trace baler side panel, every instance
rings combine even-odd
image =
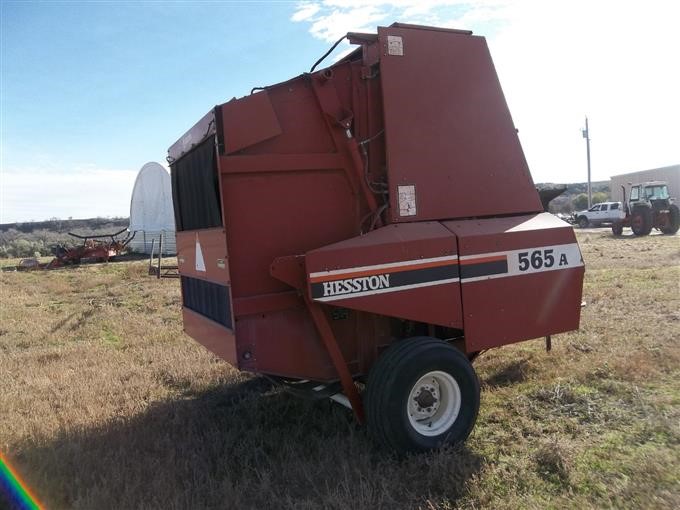
[[[395,222],[517,214],[543,211],[530,174],[484,38],[448,32],[391,27],[378,29],[382,50],[380,66],[386,135],[391,218]],[[401,206],[408,205],[410,192],[416,204],[407,212],[400,212],[400,191],[404,192]],[[396,49],[388,50],[389,41],[401,43],[402,54]]]
[[[230,288],[230,276],[223,228],[206,230],[184,231],[176,232],[178,264],[181,285],[184,331],[210,350],[232,363],[237,364],[235,344],[233,306]]]
[[[172,164],[174,206],[178,229],[176,234],[178,266],[181,284],[183,324],[185,332],[213,352],[234,365],[238,364],[231,292],[229,260],[225,239],[222,214],[220,207],[219,175],[216,157],[215,138],[214,133]],[[194,129],[191,133],[198,137],[200,132]]]
[[[535,215],[501,218],[444,222],[446,227],[457,235],[460,260],[462,297],[464,316],[466,351],[471,352],[576,329],[579,325],[584,266],[572,227],[547,212]]]
[[[243,155],[282,154],[330,154],[338,151],[317,103],[309,78],[299,77],[287,82],[268,87],[267,94],[280,129],[280,134],[244,148],[238,153]],[[243,106],[245,112],[248,108],[246,101],[251,95],[228,103],[231,109],[236,111]],[[258,95],[263,92],[253,94]]]
[[[236,313],[236,327],[239,368],[252,371],[282,376],[326,380],[336,377],[335,371],[301,299],[290,296],[291,287],[270,276],[269,267],[277,257],[304,253],[307,249],[353,235],[358,214],[348,182],[342,169],[288,170],[269,172],[229,173],[229,158],[222,158],[225,170],[222,175],[227,244],[230,248],[230,265],[232,272],[232,291]],[[356,360],[356,335],[347,335],[347,341],[340,345],[346,360]],[[342,214],[342,221],[329,221],[337,214]],[[241,315],[242,303],[248,305]]]
[[[438,222],[424,222],[386,226],[363,235],[311,251],[306,254],[306,266],[308,274],[308,291],[314,300],[342,307],[393,317],[457,328],[462,328],[458,259],[455,236]]]
[[[223,190],[227,243],[230,249],[230,265],[232,269],[232,285],[234,297],[240,298],[287,291],[291,288],[269,275],[269,267],[277,257],[302,254],[310,249],[355,235],[357,209],[343,170],[329,170],[277,172],[263,172],[251,174],[223,174]]]
[[[216,355],[223,359],[234,366],[238,367],[238,361],[236,345],[236,338],[233,330],[223,327],[219,324],[206,318],[202,315],[190,309],[183,307],[182,312],[183,324],[185,333],[194,339]]]
[[[323,110],[309,77],[300,77],[270,88],[266,92],[281,131],[278,135],[258,141],[233,153],[220,156],[219,161],[225,232],[230,254],[231,286],[234,302],[239,368],[274,375],[324,380],[337,379],[337,374],[302,299],[291,293],[291,286],[270,276],[270,266],[277,258],[302,254],[314,248],[352,237],[358,233],[363,212],[355,170],[346,146],[345,130],[334,124],[345,106],[338,107],[333,119]],[[356,317],[335,321],[329,315],[329,320],[338,339],[339,346],[352,371],[358,372],[360,354],[357,349]],[[244,99],[228,102],[229,109],[235,117],[246,117],[251,107]],[[347,64],[340,72],[343,85],[351,70]],[[321,85],[327,95],[336,84],[332,82]]]
[[[229,154],[282,134],[282,130],[266,90],[237,100],[233,100],[222,105],[220,109],[222,118],[221,126],[223,135],[224,151]]]
[[[263,314],[248,315],[239,317],[237,324],[239,368],[255,372],[284,377],[309,379],[322,381],[337,379],[337,374],[306,308],[301,301],[299,306]],[[343,355],[356,368],[356,344],[349,344],[343,350]]]
[[[242,298],[287,291],[289,287],[269,275],[269,267],[277,257],[302,254],[311,249],[357,235],[360,215],[358,197],[345,168],[351,163],[336,142],[318,102],[309,77],[303,76],[269,88],[266,94],[281,130],[281,134],[243,148],[238,154],[219,157],[222,186],[222,203],[227,241],[230,251],[234,298]],[[245,117],[251,109],[249,96],[226,104],[233,116]]]
[[[229,261],[224,240],[225,233],[222,228],[190,231],[176,232],[176,242],[178,258],[178,268],[181,275],[204,279],[225,285],[230,285]]]
[[[580,314],[582,267],[558,271],[553,274],[534,274],[467,283],[463,283],[463,301],[465,309],[465,333],[466,351],[472,352],[578,329]]]

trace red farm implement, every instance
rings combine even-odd
[[[82,240],[82,244],[74,246],[57,245],[53,249],[54,257],[50,262],[42,264],[34,258],[23,259],[14,269],[18,270],[54,269],[79,264],[83,261],[98,262],[106,262],[123,253],[135,235],[128,233],[124,239],[116,238],[128,230],[124,229],[112,234],[92,235],[85,236],[68,232],[70,236]]]
[[[493,347],[578,329],[584,267],[572,226],[543,211],[484,38],[464,31],[396,24],[378,28],[377,34],[351,33],[346,37],[359,47],[330,67],[305,74],[216,106],[169,149],[185,332],[237,368],[265,375],[292,390],[331,398],[348,406],[378,441],[399,451],[420,451],[464,440],[473,428],[479,407],[480,386],[470,361],[479,353]]]

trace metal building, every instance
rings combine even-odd
[[[667,181],[670,195],[680,202],[680,164],[663,167],[612,176],[610,183],[611,196],[613,201],[623,201],[623,196],[621,186],[626,186],[626,190],[629,190],[628,183],[641,183],[649,181]]]
[[[159,241],[162,233],[163,239],[163,255],[171,255],[176,254],[175,227],[170,176],[163,166],[155,162],[148,162],[141,168],[136,179],[131,198],[129,231],[137,233],[130,244],[132,250],[139,253],[150,253],[153,244],[155,253],[158,253]]]

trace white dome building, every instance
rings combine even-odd
[[[130,209],[130,232],[136,232],[135,236],[129,246],[133,251],[147,254],[151,252],[152,242],[154,245],[154,253],[158,255],[159,237],[163,233],[163,255],[172,255],[176,254],[175,227],[170,174],[159,163],[149,162],[144,165],[139,172],[133,188]]]

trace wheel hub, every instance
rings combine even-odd
[[[428,418],[435,414],[439,406],[439,384],[433,379],[430,384],[424,384],[417,389],[413,399],[415,403],[415,412],[425,418]]]
[[[411,424],[418,433],[428,436],[438,435],[448,430],[455,421],[460,411],[461,403],[461,393],[458,384],[450,374],[442,371],[433,371],[425,374],[414,384],[408,398],[407,407],[408,418]]]

